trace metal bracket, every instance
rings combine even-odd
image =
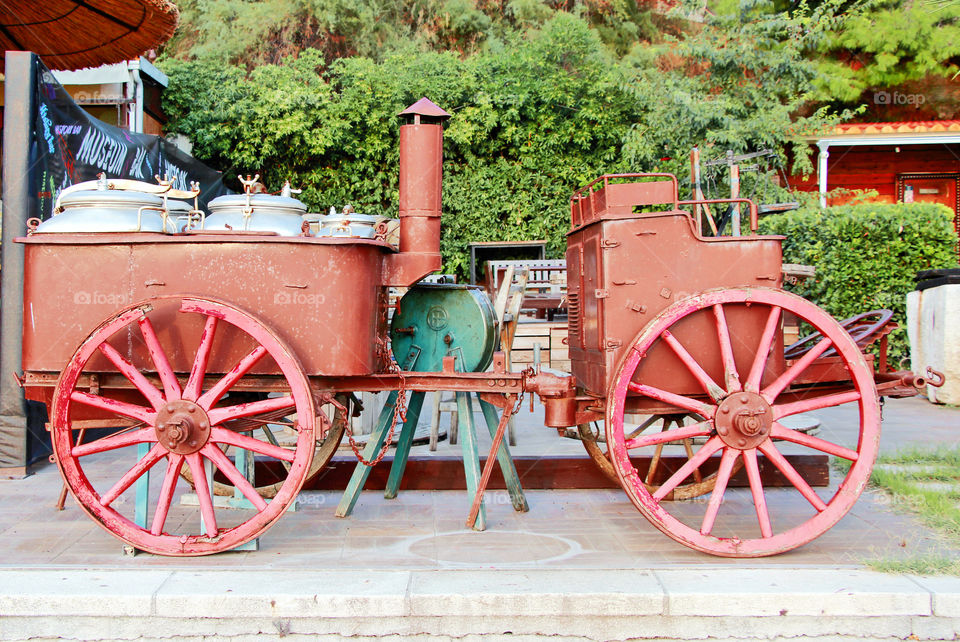
[[[603,239],[600,244],[601,249],[612,249],[620,246],[621,242],[616,240],[608,239]]]
[[[609,297],[609,290],[605,289],[596,289],[594,292],[595,298],[600,299]]]

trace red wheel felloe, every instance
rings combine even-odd
[[[316,411],[306,375],[291,351],[257,319],[227,304],[196,298],[160,298],[126,308],[97,328],[80,346],[57,381],[52,410],[52,439],[56,461],[79,504],[103,528],[138,549],[165,555],[203,555],[228,550],[259,536],[281,516],[302,486],[314,452]],[[287,475],[269,504],[244,477],[228,454],[230,445],[282,463]],[[230,428],[233,419],[280,415],[288,417],[297,442],[291,447],[279,447],[256,437],[252,428],[242,432]],[[230,403],[230,390],[259,364],[260,370],[282,374],[282,383],[274,386],[280,395],[249,403]],[[248,510],[218,510],[211,497],[205,468],[212,464],[254,507]],[[151,489],[150,499],[155,501],[144,528],[134,522],[134,499],[123,495],[152,468],[162,482]],[[126,419],[132,425],[119,433],[84,443],[76,443],[78,420],[89,425],[91,415],[104,419]],[[208,370],[219,334],[230,333],[218,346],[227,352],[240,346],[249,351],[225,373]],[[178,483],[190,490],[180,476],[187,469],[195,482],[199,510],[174,503]],[[101,388],[97,382],[109,375],[110,367],[122,374],[124,384]],[[137,444],[151,444],[147,456],[137,459]],[[162,341],[150,317],[157,319],[166,341]],[[140,368],[156,372],[155,384]],[[174,363],[186,364],[178,378]],[[193,343],[185,336],[194,330]],[[133,362],[148,361],[138,369]]]
[[[726,557],[758,557],[784,552],[813,540],[840,520],[853,505],[867,483],[878,448],[880,419],[879,403],[872,372],[853,338],[827,313],[800,297],[777,290],[757,288],[716,290],[689,297],[670,306],[641,331],[622,358],[608,392],[607,421],[611,462],[632,503],[660,530],[682,544],[704,552]],[[833,455],[850,463],[849,471],[835,492],[822,495],[809,486],[781,451],[786,441],[806,448],[808,453]],[[664,402],[701,418],[696,424],[637,436],[623,424],[628,397]],[[696,452],[657,488],[647,488],[628,457],[641,454],[664,444],[683,444],[693,438],[705,440]],[[785,417],[847,403],[855,403],[860,421],[856,431],[831,431],[831,439],[811,436],[782,425]],[[824,338],[795,362],[778,360],[781,317],[785,310],[815,328]],[[715,484],[708,502],[661,502],[681,484],[688,483],[710,458],[717,463]],[[851,378],[846,388],[820,381],[808,367],[828,349],[833,349]],[[764,487],[758,452],[790,482],[787,488]],[[724,513],[724,503],[752,502],[755,516],[747,521]],[[729,488],[730,478],[739,463],[745,467],[749,490]],[[646,360],[656,364],[656,372],[643,369]],[[662,376],[670,368],[684,376]],[[744,320],[750,324],[751,331],[739,331]],[[698,345],[695,355],[685,345]],[[727,323],[734,315],[738,323]],[[689,385],[699,389],[692,395]]]

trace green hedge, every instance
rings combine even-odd
[[[910,354],[906,334],[905,295],[915,286],[914,275],[921,270],[955,266],[957,262],[956,247],[957,239],[953,226],[953,212],[941,205],[921,203],[907,204],[869,204],[864,204],[798,211],[765,217],[760,224],[761,233],[786,235],[783,247],[785,263],[796,263],[815,266],[817,276],[789,289],[823,307],[839,320],[866,311],[885,308],[895,311],[894,320],[902,326],[891,334],[889,354],[892,366]]]

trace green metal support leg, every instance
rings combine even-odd
[[[412,444],[421,412],[425,395],[424,391],[414,391],[410,395],[407,407],[406,418],[398,440],[397,446],[384,493],[385,499],[392,499],[396,498]]]
[[[458,406],[459,420],[459,436],[461,444],[463,462],[465,473],[468,496],[472,499],[476,494],[481,474],[479,459],[479,453],[472,411],[472,405],[469,392],[456,392]],[[477,519],[472,528],[479,531],[485,530],[485,507],[481,504]]]
[[[391,391],[378,419],[377,425],[370,437],[362,453],[365,460],[374,459],[381,449],[394,416],[394,407],[397,401],[398,395],[397,391]],[[335,513],[336,517],[346,517],[351,513],[371,471],[371,467],[358,462],[356,467]]]
[[[497,459],[514,509],[519,512],[529,512],[529,506],[526,499],[514,464],[506,440],[501,441],[497,454]],[[499,420],[496,407],[492,404],[480,398],[479,402],[492,439],[497,431]]]

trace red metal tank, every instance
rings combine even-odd
[[[386,286],[409,286],[439,268],[442,162],[442,124],[449,114],[424,98],[400,114],[409,121],[400,128],[400,252],[381,240],[352,238],[281,237],[267,234],[235,232],[167,234],[153,233],[82,233],[38,234],[18,240],[26,245],[24,297],[23,371],[54,373],[62,369],[85,337],[104,320],[128,305],[159,296],[197,296],[226,302],[255,314],[292,349],[310,376],[344,376],[369,374],[382,370],[384,354]],[[184,327],[173,308],[161,338],[173,346],[171,357],[175,371],[190,372],[189,356],[195,350],[202,328]],[[152,363],[142,343],[114,338],[116,349],[140,368],[150,371]],[[232,358],[243,354],[241,345],[221,355],[223,363],[211,365],[220,372],[232,367]],[[104,372],[113,370],[109,363],[102,362]]]

